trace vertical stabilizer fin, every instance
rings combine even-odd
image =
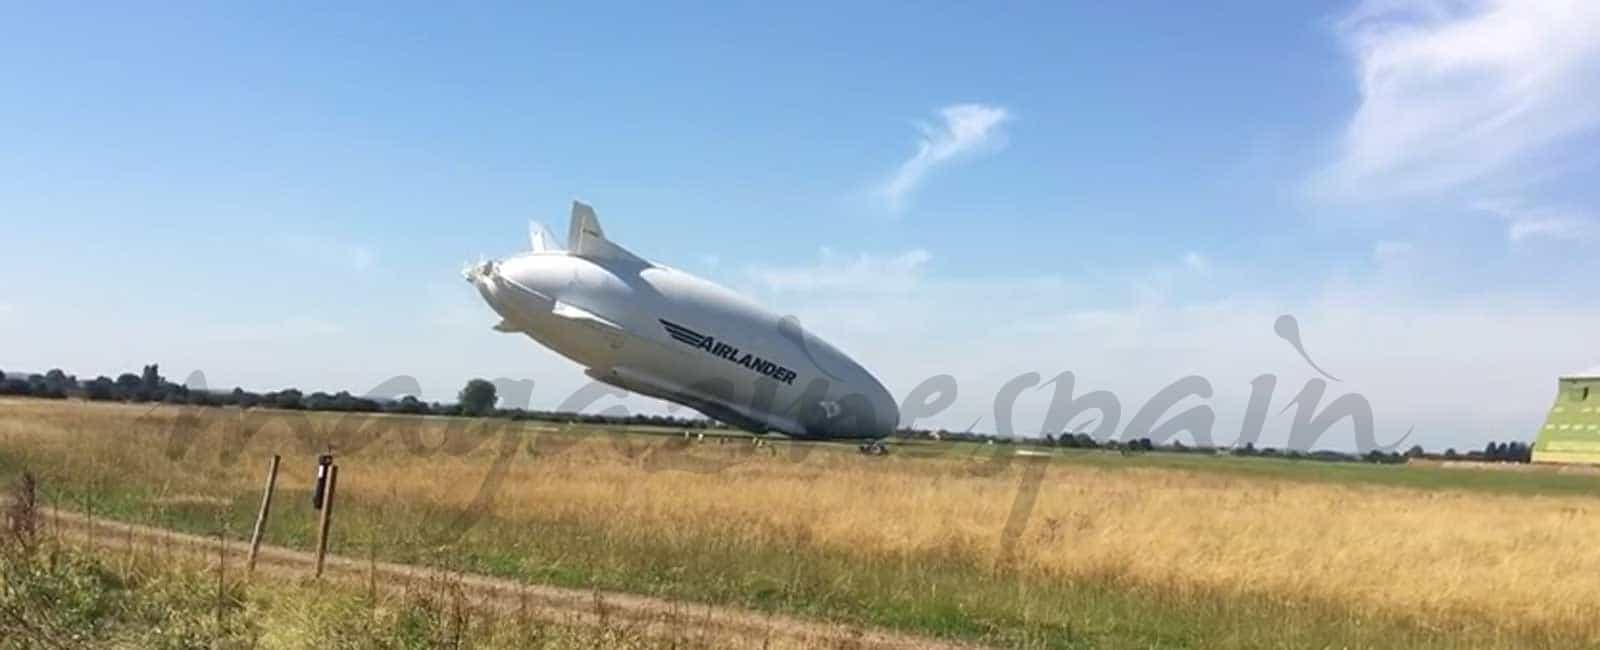
[[[606,238],[593,208],[580,201],[573,201],[569,231],[568,251],[574,255],[591,258],[625,260],[648,265],[649,263]]]
[[[568,235],[568,250],[575,252],[581,251],[584,239],[604,239],[604,234],[595,212],[591,206],[575,199],[572,206]]]
[[[530,221],[529,228],[530,250],[536,253],[540,252],[555,251],[560,249],[553,235],[543,223]]]

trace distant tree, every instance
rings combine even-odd
[[[26,383],[27,389],[25,394],[35,397],[58,399],[66,397],[66,392],[60,379],[53,382],[48,379],[46,375],[33,374],[28,376]]]
[[[1384,452],[1380,450],[1372,450],[1365,455],[1365,460],[1372,463],[1393,464],[1403,463],[1405,457],[1398,453],[1394,452]]]
[[[496,388],[493,383],[480,378],[476,378],[469,381],[458,395],[458,401],[462,414],[470,416],[481,416],[491,413],[498,399]]]
[[[1499,462],[1529,462],[1531,458],[1531,447],[1519,441],[1510,441],[1508,442],[1490,443],[1490,450],[1486,455],[1492,460]]]
[[[115,399],[117,390],[115,383],[109,378],[104,376],[100,376],[84,385],[86,399],[99,401]]]
[[[11,378],[0,382],[0,394],[11,395],[26,396],[31,394],[31,387],[29,382],[23,379]]]
[[[297,389],[291,388],[276,393],[272,402],[277,408],[286,409],[304,409],[302,392]]]
[[[1451,447],[1446,449],[1444,453],[1444,458],[1449,459],[1455,459],[1459,457],[1459,454],[1455,448]]]
[[[125,400],[134,399],[137,394],[141,392],[141,382],[140,377],[131,373],[124,373],[119,375],[115,382],[118,393],[118,397]]]
[[[1405,458],[1423,458],[1426,454],[1424,448],[1419,445],[1414,445],[1405,452]]]
[[[44,377],[45,390],[52,395],[74,393],[79,390],[78,382],[75,376],[68,375],[60,368],[49,370]]]
[[[143,367],[141,378],[141,385],[146,390],[148,395],[155,395],[162,386],[164,381],[159,372],[158,364],[151,364]]]
[[[415,396],[409,395],[405,395],[398,401],[394,403],[393,410],[400,413],[417,414],[423,414],[427,413],[429,409],[427,404],[418,400]]]
[[[163,381],[157,390],[156,398],[168,404],[183,404],[188,402],[191,392],[186,385],[170,383]]]

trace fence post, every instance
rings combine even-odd
[[[338,472],[338,465],[332,465],[329,469],[325,494],[322,506],[318,537],[315,571],[315,577],[320,578],[323,572],[332,521]]]
[[[269,514],[280,463],[280,455],[274,454],[271,459],[266,483],[263,496],[256,520],[253,528],[247,562],[247,573],[253,573],[260,545],[264,534],[264,530]]]
[[[217,586],[215,608],[216,621],[220,635],[224,628],[226,585],[225,579],[226,553],[227,548],[226,539],[227,532],[224,528],[218,530],[218,555]]]

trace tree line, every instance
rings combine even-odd
[[[721,428],[720,424],[705,419],[639,414],[619,416],[498,407],[497,389],[492,382],[479,378],[469,380],[453,403],[429,402],[409,394],[396,399],[355,396],[347,391],[306,393],[296,387],[259,393],[237,387],[229,391],[194,389],[168,380],[161,375],[157,363],[143,366],[140,373],[122,373],[114,379],[102,375],[85,382],[57,368],[43,374],[11,375],[0,370],[0,395],[22,396],[50,399],[77,399],[134,403],[157,403],[205,407],[220,406],[330,412],[379,413],[448,416],[495,417],[522,420],[621,426],[657,426],[690,429]]]
[[[619,416],[497,407],[497,388],[492,382],[479,378],[468,380],[454,403],[427,402],[409,394],[394,400],[355,396],[346,391],[305,393],[296,387],[256,394],[238,387],[228,392],[193,389],[161,377],[157,363],[144,366],[139,374],[123,373],[114,379],[104,376],[83,382],[59,369],[25,376],[8,376],[0,370],[0,394],[55,399],[77,398],[89,400],[203,406],[228,406],[313,411],[484,417],[620,426],[655,426],[694,429],[727,428],[720,423],[707,419],[638,414]],[[895,433],[898,438],[1118,451],[1125,454],[1153,452],[1272,457],[1339,462],[1404,463],[1412,459],[1531,463],[1532,444],[1517,441],[1488,443],[1484,449],[1462,453],[1453,448],[1432,454],[1416,444],[1404,453],[1375,450],[1362,455],[1326,450],[1303,451],[1256,446],[1252,443],[1226,448],[1186,445],[1179,440],[1158,444],[1147,438],[1128,440],[1100,440],[1086,433],[1047,434],[1038,438],[1015,438],[982,433],[902,428]]]
[[[895,433],[899,438],[980,443],[1116,451],[1126,454],[1153,452],[1250,457],[1270,457],[1331,462],[1361,462],[1385,464],[1403,464],[1413,459],[1524,463],[1531,462],[1532,444],[1517,441],[1505,442],[1492,441],[1482,450],[1471,450],[1462,454],[1452,447],[1441,453],[1429,452],[1420,445],[1414,445],[1405,452],[1375,450],[1362,454],[1328,450],[1306,450],[1280,449],[1268,446],[1259,447],[1250,442],[1238,446],[1226,447],[1186,445],[1180,439],[1159,444],[1146,437],[1128,440],[1098,439],[1087,433],[1046,434],[1037,438],[1021,438],[974,432],[952,432],[944,430],[925,430],[901,428]]]

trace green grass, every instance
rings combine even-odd
[[[0,649],[65,648],[309,648],[314,647],[419,649],[466,647],[569,649],[586,648],[695,648],[694,638],[645,638],[635,630],[615,625],[579,628],[486,611],[466,601],[447,584],[412,585],[399,592],[369,592],[329,582],[240,581],[223,573],[224,587],[219,590],[217,573],[200,564],[178,560],[163,561],[57,546],[48,542],[32,550],[0,545]]]
[[[864,551],[817,543],[802,526],[790,537],[745,535],[732,526],[657,537],[618,528],[596,518],[565,518],[553,512],[522,511],[513,518],[470,513],[423,498],[416,501],[341,490],[333,549],[335,553],[449,568],[559,586],[616,590],[757,609],[1015,647],[1064,648],[1235,647],[1418,647],[1594,647],[1585,631],[1550,630],[1505,620],[1433,613],[1417,619],[1405,611],[1353,610],[1350,605],[1297,597],[1269,597],[1247,591],[1144,584],[1110,567],[1099,573],[1072,576],[1019,574],[995,567],[993,550],[944,546],[932,551]],[[221,468],[209,454],[191,453],[188,464],[168,462],[156,445],[129,444],[128,436],[152,435],[148,428],[123,430],[126,420],[98,412],[95,418],[67,416],[53,423],[63,444],[32,445],[0,437],[0,480],[10,480],[26,468],[40,476],[48,503],[98,516],[204,534],[224,531],[236,540],[246,534],[258,503],[260,486]],[[1187,473],[1267,480],[1531,495],[1600,494],[1600,476],[1155,453],[1138,455],[1059,449],[1050,462],[1121,472],[1147,470]],[[270,543],[310,550],[316,522],[306,490],[280,488],[267,538]],[[1014,451],[1007,445],[902,443],[883,468],[902,467],[920,456],[983,457]],[[809,444],[801,449],[777,441],[774,453],[856,454],[854,444]],[[621,437],[675,435],[661,430],[617,432],[579,429],[579,433]],[[120,472],[114,454],[135,454],[145,472]],[[27,432],[32,425],[17,418],[11,423]],[[116,435],[116,451],[102,453]],[[851,457],[851,465],[876,463]],[[1415,496],[1401,491],[1399,503]]]
[[[1293,647],[1324,648],[1583,647],[1584,639],[1551,636],[1548,631],[1475,625],[1470,619],[1444,630],[1409,620],[1403,613],[1372,615],[1312,600],[1271,598],[1236,592],[1154,588],[1113,573],[1067,579],[1014,574],[988,565],[977,553],[868,554],[811,545],[803,538],[756,544],[733,534],[708,533],[667,543],[644,536],[619,536],[596,524],[529,513],[513,521],[434,505],[342,496],[338,505],[338,531],[333,545],[335,553],[436,566],[559,586],[626,591],[848,622],[1014,647],[1069,648]],[[108,475],[88,476],[71,470],[71,461],[0,449],[0,476],[8,479],[25,466],[40,475],[48,502],[109,518],[152,524],[203,535],[223,530],[239,538],[252,520],[259,496],[251,487],[214,482],[200,491],[213,500],[170,502],[165,485],[155,477]],[[308,551],[314,542],[314,518],[306,491],[282,490],[268,532],[268,541]],[[1248,472],[1259,466],[1283,473],[1297,466],[1250,460],[1096,456],[1081,454],[1064,457],[1062,462],[1221,462]]]
[[[1554,467],[1443,467],[1435,465],[1386,464],[1356,462],[1335,462],[1279,457],[1212,455],[1189,453],[1156,452],[1125,455],[1111,451],[1061,448],[1016,447],[1022,449],[1049,451],[1053,462],[1111,470],[1148,469],[1172,470],[1247,478],[1319,483],[1358,484],[1428,490],[1457,490],[1516,495],[1565,495],[1600,496],[1600,473],[1582,472],[1559,473]],[[907,442],[897,444],[896,452],[921,457],[954,456],[986,457],[995,453],[1007,453],[1009,446],[966,443]]]

